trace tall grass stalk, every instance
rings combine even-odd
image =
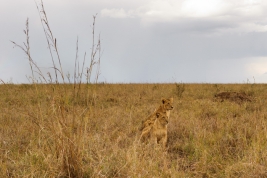
[[[74,74],[73,78],[72,93],[68,85],[66,85],[60,56],[58,48],[58,43],[52,32],[42,0],[39,6],[35,1],[43,29],[53,65],[52,68],[54,70],[55,80],[48,71],[48,80],[44,75],[36,63],[33,61],[30,50],[29,27],[29,20],[26,21],[26,30],[24,30],[26,41],[23,46],[11,41],[15,46],[20,48],[27,55],[32,74],[31,80],[35,87],[34,94],[33,103],[36,108],[28,107],[24,107],[24,109],[18,109],[20,114],[28,118],[38,137],[38,147],[32,147],[27,150],[31,153],[35,152],[40,153],[39,158],[45,166],[46,174],[55,177],[86,177],[87,173],[83,165],[84,150],[88,133],[88,122],[92,119],[90,107],[91,95],[91,89],[88,87],[91,82],[92,72],[97,63],[95,84],[97,82],[100,68],[100,57],[96,55],[101,52],[100,45],[100,35],[97,44],[94,44],[95,40],[95,26],[96,16],[93,16],[93,22],[92,31],[93,39],[91,51],[91,56],[89,65],[86,69],[86,51],[85,53],[81,70],[80,68],[78,56],[79,50],[79,40],[77,37],[76,48],[76,54],[74,66]],[[87,86],[82,88],[83,75],[85,74]],[[29,175],[39,177],[34,171]],[[40,100],[44,94],[46,97],[46,101]],[[42,77],[37,86],[38,76]],[[47,85],[40,87],[44,80]],[[57,64],[53,52],[54,50],[57,60]],[[50,163],[54,167],[49,167]],[[30,164],[36,164],[31,161]],[[88,71],[84,74],[85,69]],[[70,75],[68,78],[70,83]],[[54,82],[58,85],[53,85]]]
[[[49,24],[46,12],[44,6],[43,1],[41,0],[40,7],[41,5],[41,9],[39,9],[39,7],[36,2],[35,2],[37,10],[38,10],[40,19],[43,29],[46,39],[48,46],[48,47],[52,61],[53,65],[53,68],[55,73],[56,79],[56,83],[60,82],[58,80],[57,71],[59,71],[62,79],[63,81],[63,83],[65,83],[63,70],[62,68],[61,61],[59,53],[57,46],[57,42],[56,38],[54,38],[52,31]],[[59,64],[60,69],[59,70],[56,64],[55,65],[54,57],[52,51],[52,47],[53,47],[56,53]]]
[[[24,30],[23,31],[26,37],[26,42],[23,43],[23,45],[20,45],[13,41],[11,41],[15,46],[16,47],[20,48],[26,55],[28,58],[28,59],[32,74],[32,82],[35,83],[36,83],[36,79],[34,75],[34,72],[38,73],[47,84],[47,81],[44,76],[42,72],[38,66],[37,66],[36,62],[34,62],[31,56],[30,49],[30,43],[29,38],[30,40],[29,33],[29,19],[27,18],[25,26],[26,26],[26,29]],[[34,71],[34,66],[36,70],[37,68],[37,71]]]

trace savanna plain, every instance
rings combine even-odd
[[[19,85],[9,84],[0,84],[0,177],[267,177],[267,85],[263,84],[173,84],[103,84],[23,84]],[[165,150],[159,145],[139,142],[141,132],[139,128],[144,120],[161,104],[161,98],[174,98],[174,108],[171,112],[168,127],[168,134],[167,149]],[[233,91],[245,94],[251,100],[220,99],[213,97],[217,94],[226,91]]]

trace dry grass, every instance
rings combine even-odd
[[[74,81],[70,81],[71,76],[67,75],[68,82],[74,84],[66,84],[65,75],[61,66],[61,59],[57,48],[58,44],[50,28],[42,1],[37,6],[53,64],[52,71],[48,73],[48,78],[43,73],[32,58],[30,50],[29,20],[26,21],[26,27],[24,31],[26,39],[22,46],[12,41],[12,43],[26,54],[32,74],[29,78],[32,84],[13,85],[0,79],[0,114],[0,177],[267,177],[267,120],[266,97],[267,89],[266,85],[245,84],[241,85],[193,84],[91,84],[93,72],[96,72],[94,82],[97,83],[100,72],[101,43],[99,38],[95,40],[95,16],[93,16],[92,34],[93,38],[89,66],[86,68],[86,52],[80,69],[78,54],[78,38],[76,48],[76,56],[74,70]],[[159,105],[162,97],[166,98],[174,97],[174,108],[171,113],[168,129],[168,149],[164,153],[161,146],[138,143],[141,132],[137,129],[141,126],[141,121],[148,117]],[[224,102],[216,101],[213,96],[221,92],[236,92],[249,97],[249,101],[224,98]],[[242,95],[235,94],[238,98]],[[81,83],[86,80],[86,84]],[[84,75],[86,79],[82,79]]]
[[[183,93],[183,97],[177,96],[177,89],[175,84],[110,84],[82,85],[78,95],[73,93],[73,85],[60,85],[56,84],[38,85],[20,85],[2,84],[0,88],[0,138],[1,149],[0,154],[0,177],[267,177],[267,146],[266,137],[267,133],[266,98],[267,89],[266,85],[241,85],[185,84],[185,89]],[[168,153],[163,153],[160,147],[138,144],[140,133],[139,128],[142,120],[154,111],[160,103],[162,97],[174,96],[174,107],[172,111],[168,128]],[[244,102],[240,104],[228,101],[216,102],[213,97],[219,90],[245,92],[255,99],[251,102]]]

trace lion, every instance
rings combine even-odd
[[[165,112],[157,112],[156,114],[156,118],[154,122],[143,129],[140,139],[142,142],[147,141],[150,139],[153,142],[151,143],[160,144],[160,142],[165,149],[167,145],[167,126],[169,122],[169,121],[166,110]]]
[[[219,101],[223,102],[225,100],[236,101],[234,102],[240,103],[245,101],[249,102],[253,102],[252,101],[246,94],[247,93],[237,92],[220,92],[222,93],[215,94],[214,97]]]
[[[170,112],[173,108],[173,98],[166,99],[162,98],[162,104],[152,113],[154,114],[152,114],[144,121],[142,121],[142,126],[138,129],[141,131],[148,126],[152,124],[153,124],[156,119],[157,118],[156,113],[162,112],[166,112],[166,113],[168,120],[170,116]]]

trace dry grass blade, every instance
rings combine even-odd
[[[45,10],[44,5],[42,0],[41,1],[41,5],[40,3],[41,9],[40,11],[39,8],[39,7],[36,2],[35,2],[37,10],[38,10],[40,19],[42,24],[43,30],[45,34],[46,39],[50,53],[56,78],[56,83],[60,82],[58,80],[57,71],[56,69],[58,68],[55,63],[51,46],[55,49],[59,64],[60,70],[58,70],[60,74],[63,81],[63,83],[65,83],[63,70],[62,67],[59,53],[58,51],[56,38],[53,37],[53,34],[51,30]]]
[[[1,78],[0,81],[4,84],[6,84]]]
[[[30,49],[29,34],[29,20],[27,17],[26,24],[26,30],[24,30],[24,32],[26,36],[26,44],[25,42],[23,43],[25,47],[22,46],[17,44],[16,42],[12,41],[11,41],[15,46],[16,47],[20,48],[26,55],[27,55],[30,66],[31,67],[32,77],[33,82],[35,83],[36,78],[34,76],[34,71],[33,66],[38,70],[37,72],[43,79],[46,83],[47,83],[47,82],[42,72],[35,62],[33,61],[30,53]]]

